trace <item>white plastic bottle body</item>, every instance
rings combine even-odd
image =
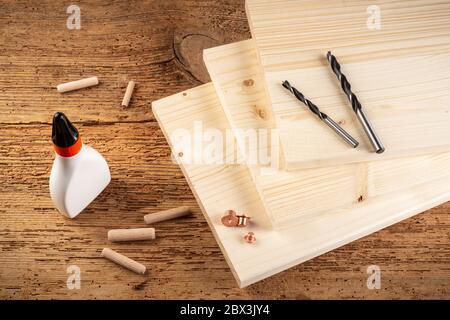
[[[51,171],[49,184],[51,197],[56,207],[61,213],[70,218],[74,218],[81,212],[104,190],[111,180],[109,168],[106,161],[99,152],[92,148],[83,144],[80,151],[75,155],[71,157],[63,157],[57,154]]]

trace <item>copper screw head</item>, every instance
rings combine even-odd
[[[256,242],[256,237],[255,237],[253,232],[249,232],[244,236],[244,240],[248,243],[252,243],[251,244]]]
[[[228,210],[225,212],[225,216],[221,219],[222,224],[228,227],[234,227],[238,225],[239,219],[237,216],[235,211],[233,210]]]

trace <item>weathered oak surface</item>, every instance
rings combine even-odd
[[[23,298],[132,298],[253,298],[257,299],[362,298],[450,298],[450,203],[446,204],[244,289],[238,288],[179,168],[170,160],[170,150],[151,112],[150,102],[210,80],[201,62],[203,48],[250,38],[243,1],[139,1],[129,4],[125,1],[79,1],[82,19],[81,30],[67,30],[66,25],[66,6],[58,1],[10,1],[0,2],[0,192],[0,297],[8,299]],[[65,112],[76,122],[85,142],[98,149],[109,162],[113,178],[110,187],[76,220],[65,219],[53,208],[48,192],[48,179],[53,156],[49,140],[51,115],[56,110]],[[157,240],[141,243],[108,244],[106,230],[113,228],[144,227],[143,214],[187,204],[194,209],[194,216],[157,224]],[[101,250],[106,245],[147,265],[150,274],[144,276],[136,275],[99,257]],[[97,74],[101,82],[99,86],[63,95],[56,92],[55,84]],[[374,263],[382,269],[381,290],[368,290],[366,268]],[[81,267],[81,290],[68,290],[66,269],[70,264]],[[127,82],[132,79],[137,83],[130,106],[123,109],[120,105]]]

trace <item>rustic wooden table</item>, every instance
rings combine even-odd
[[[238,288],[224,259],[178,166],[171,162],[169,148],[151,112],[151,101],[209,81],[201,56],[203,48],[250,38],[243,1],[204,1],[190,0],[168,1],[76,1],[81,10],[81,30],[67,29],[67,5],[57,1],[23,1],[7,0],[0,3],[0,201],[0,297],[8,299],[86,298],[91,299],[116,298],[147,299],[192,298],[306,299],[329,298],[450,298],[450,202],[324,255],[244,289]],[[64,111],[78,127],[85,142],[99,150],[110,163],[112,183],[76,220],[65,219],[55,210],[49,197],[48,180],[53,158],[50,138],[52,114],[57,111]],[[109,228],[143,227],[143,214],[188,204],[194,211],[194,216],[158,224],[158,239],[152,242],[110,245],[105,237]],[[148,265],[150,273],[145,276],[135,275],[99,257],[101,248],[109,246]],[[65,94],[56,93],[55,84],[97,74],[100,80],[99,86]],[[381,289],[367,289],[367,268],[370,264],[381,267]],[[67,267],[77,265],[81,272],[81,288],[70,290],[67,286]],[[122,108],[120,104],[127,82],[132,79],[138,83],[129,108]]]

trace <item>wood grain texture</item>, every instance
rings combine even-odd
[[[201,76],[208,78],[204,67],[181,55],[193,40],[200,38],[214,45],[250,38],[243,1],[138,1],[129,6],[124,1],[77,1],[82,11],[82,34],[65,29],[66,9],[59,1],[1,1],[0,6],[0,83],[0,178],[2,190],[0,200],[0,296],[6,299],[87,299],[248,298],[253,299],[372,298],[449,298],[450,276],[450,203],[445,204],[244,289],[238,289],[231,273],[178,166],[170,161],[170,150],[149,109],[152,100],[195,86]],[[63,219],[52,206],[48,191],[48,180],[53,157],[49,139],[51,114],[58,109],[73,117],[86,142],[101,152],[110,163],[113,180],[103,194],[75,220]],[[150,243],[114,244],[112,248],[149,266],[149,275],[144,277],[122,269],[99,257],[102,248],[109,245],[105,234],[109,228],[146,227],[142,223],[142,215],[182,205],[189,205],[195,211],[192,217],[163,222],[157,226],[158,238]],[[93,74],[99,76],[102,85],[62,97],[50,88],[55,84]],[[365,285],[367,278],[366,267],[376,263],[382,267],[382,289],[369,291]],[[70,264],[81,267],[81,290],[68,290],[66,269]],[[137,85],[130,106],[125,110],[119,106],[128,79],[136,80]],[[131,74],[122,80],[122,73]],[[201,61],[201,49],[196,57]]]
[[[261,135],[254,134],[254,140],[247,132],[263,132],[274,127],[270,119],[262,118],[261,114],[267,114],[268,106],[264,91],[264,79],[260,71],[253,39],[235,43],[204,50],[204,59],[227,118],[234,133],[241,151],[246,154],[246,160],[258,191],[268,214],[275,225],[281,226],[286,224],[299,223],[314,219],[321,215],[339,211],[341,212],[358,206],[363,202],[371,198],[394,192],[450,175],[450,153],[370,162],[365,163],[294,171],[290,172],[278,171],[270,172],[268,168],[279,169],[271,163],[259,165],[260,158],[257,163],[251,153],[254,148],[257,154],[269,153],[277,164],[280,152],[277,144],[262,143]]]
[[[250,37],[242,3],[237,4],[232,1],[205,3],[200,3],[194,0],[180,1],[153,1],[149,0],[132,2],[114,1],[76,1],[81,11],[81,30],[68,30],[66,26],[68,4],[55,1],[34,1],[27,3],[10,0],[0,2],[1,45],[0,50],[0,88],[1,92],[0,109],[2,123],[25,123],[50,122],[52,113],[58,110],[72,115],[73,122],[120,122],[151,121],[150,101],[187,88],[209,79],[203,65],[199,65],[203,48]],[[99,76],[99,86],[61,95],[56,92],[55,86],[60,83],[81,79],[90,76]],[[141,96],[124,111],[120,104],[129,79],[135,81],[137,85],[134,94]]]
[[[403,156],[449,151],[450,123],[450,55],[448,51],[450,44],[450,3],[439,1],[381,1],[377,2],[356,0],[344,2],[340,1],[248,0],[247,5],[248,16],[266,81],[265,86],[274,119],[279,129],[287,168],[294,169],[366,161],[381,160]],[[374,153],[372,148],[326,59],[328,49],[336,56],[346,76],[386,149],[382,155]],[[280,85],[286,79],[360,142],[360,146],[353,150]],[[369,27],[375,10],[379,10],[380,28],[375,29]]]
[[[194,194],[213,233],[240,287],[247,286],[317,256],[421,212],[446,201],[450,200],[449,178],[443,175],[450,170],[450,159],[446,159],[444,166],[431,175],[434,179],[432,186],[427,182],[402,190],[371,197],[346,210],[337,207],[332,211],[300,224],[285,224],[282,229],[274,230],[268,222],[268,213],[256,188],[250,171],[245,163],[232,162],[228,154],[234,151],[234,140],[224,140],[230,128],[213,85],[209,83],[162,99],[152,103],[152,109]],[[224,226],[221,222],[224,212],[230,209],[251,216],[251,222],[244,234],[241,228],[231,228]],[[205,150],[211,150],[214,143],[226,152],[216,152],[215,162],[206,162]],[[250,245],[243,242],[243,236],[249,231],[256,233],[257,243]],[[193,163],[193,157],[186,159],[187,155],[202,153],[203,157],[200,161]],[[218,140],[207,140],[208,133],[214,130],[220,135]],[[178,138],[179,130],[183,130],[183,144],[179,143]],[[199,133],[196,128],[198,123],[202,124],[203,132]],[[203,149],[194,144],[196,140],[203,144]],[[322,199],[317,193],[316,202],[330,200]],[[401,184],[399,177],[391,176],[397,183]],[[238,149],[236,159],[242,158]]]

